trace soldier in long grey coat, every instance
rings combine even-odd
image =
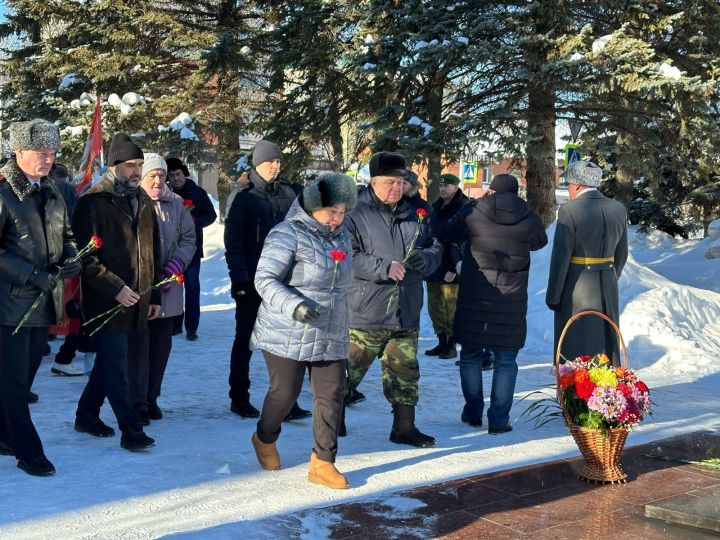
[[[555,312],[554,326],[556,351],[560,334],[568,320],[575,314],[584,310],[595,310],[604,313],[619,325],[619,301],[618,280],[628,257],[627,228],[627,214],[623,205],[602,195],[597,189],[602,179],[602,169],[591,162],[579,161],[569,165],[566,175],[571,201],[560,207],[554,239],[546,298],[546,305]],[[561,354],[566,359],[573,359],[581,355],[592,355],[605,352],[617,366],[620,360],[618,341],[613,329],[599,317],[588,315],[574,322],[563,341]]]

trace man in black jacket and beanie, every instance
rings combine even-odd
[[[424,352],[429,356],[438,356],[442,359],[451,359],[457,356],[455,339],[453,333],[453,326],[458,293],[458,276],[457,265],[463,259],[458,244],[446,242],[443,244],[443,254],[442,261],[438,269],[431,275],[426,277],[428,301],[428,311],[438,338],[438,345]],[[438,233],[444,226],[469,200],[459,187],[460,179],[455,175],[447,173],[441,175],[439,187],[440,197],[432,204],[429,227],[431,235],[437,239]]]
[[[484,402],[482,379],[483,348],[489,347],[495,356],[490,405],[488,412],[489,434],[499,434],[512,430],[509,413],[512,405],[518,367],[515,360],[526,339],[527,292],[530,263],[530,253],[545,246],[548,240],[541,220],[518,195],[518,181],[513,175],[502,174],[494,177],[487,191],[483,192],[480,198],[462,208],[439,234],[443,242],[465,242],[454,330],[457,341],[462,345],[459,364],[462,389],[466,401],[461,417],[462,421],[476,427],[482,425]]]
[[[185,313],[176,317],[174,334],[181,334],[184,320],[186,332],[186,338],[191,341],[197,340],[197,333],[200,316],[200,272],[201,260],[204,256],[203,247],[203,228],[207,227],[213,223],[217,217],[214,207],[206,191],[195,183],[189,176],[189,172],[185,164],[179,158],[168,158],[166,161],[168,173],[168,181],[174,192],[185,200],[192,202],[193,206],[190,212],[195,225],[196,239],[196,250],[192,260],[183,271],[185,278],[184,288],[185,296]]]
[[[45,476],[54,474],[55,468],[46,457],[38,434],[32,422],[28,405],[28,392],[41,361],[50,325],[61,323],[63,311],[62,279],[80,274],[81,262],[64,263],[77,254],[63,198],[48,177],[56,152],[61,147],[58,127],[44,120],[37,120],[15,123],[10,126],[10,145],[15,154],[0,170],[0,455],[15,455],[19,468],[32,475]],[[22,328],[16,330],[36,300],[40,301],[24,322]]]
[[[249,402],[249,362],[252,355],[250,340],[261,300],[254,287],[254,277],[265,239],[272,228],[283,221],[297,195],[288,182],[279,176],[283,154],[273,142],[260,139],[252,150],[252,168],[249,174],[249,183],[236,189],[229,197],[225,226],[224,240],[226,251],[226,260],[231,280],[231,294],[236,303],[235,318],[236,322],[235,335],[231,356],[229,381],[231,405],[231,411],[244,418],[257,418],[261,413]]]
[[[143,432],[141,418],[130,402],[128,386],[128,354],[137,354],[138,347],[147,345],[147,322],[160,314],[160,291],[151,287],[164,279],[159,229],[151,199],[140,187],[144,152],[124,133],[115,133],[108,154],[108,170],[97,183],[78,199],[72,220],[73,229],[80,245],[86,245],[94,235],[100,237],[104,245],[84,258],[82,276],[82,305],[89,332],[98,332],[91,338],[96,352],[95,362],[86,386],[78,402],[74,427],[78,431],[98,437],[111,437],[115,432],[98,417],[106,396],[122,432],[120,447],[130,450],[140,450],[154,445],[155,441]],[[103,314],[119,305],[124,308],[106,324]]]

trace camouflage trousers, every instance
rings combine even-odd
[[[443,334],[449,336],[453,336],[453,326],[458,295],[458,284],[451,283],[427,282],[428,308],[428,312],[433,324],[433,328],[436,334]]]
[[[377,356],[381,361],[383,391],[386,398],[391,404],[416,405],[418,400],[419,364],[417,358],[418,330],[372,330],[350,329],[350,351],[347,365],[348,373],[348,395],[357,387]]]

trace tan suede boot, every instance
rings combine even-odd
[[[257,433],[253,433],[251,440],[259,463],[265,470],[278,470],[281,468],[279,455],[275,443],[266,444],[259,440]]]
[[[347,489],[349,485],[346,478],[336,469],[333,463],[320,460],[313,450],[310,460],[310,469],[308,475],[308,480],[313,483],[319,484],[334,489]]]

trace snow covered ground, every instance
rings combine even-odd
[[[377,362],[360,387],[369,399],[347,410],[348,437],[341,439],[337,468],[348,475],[352,488],[344,492],[325,489],[305,481],[311,445],[310,419],[285,425],[279,443],[283,469],[275,473],[260,470],[249,442],[255,423],[231,414],[227,394],[228,362],[234,327],[233,310],[222,247],[222,227],[217,224],[206,230],[206,258],[202,268],[203,309],[198,342],[189,342],[177,336],[160,403],[166,417],[145,429],[158,443],[145,453],[131,453],[119,448],[119,437],[99,439],[73,431],[74,409],[86,379],[52,377],[49,370],[52,357],[46,357],[34,387],[41,400],[30,408],[48,454],[58,471],[52,478],[33,478],[17,469],[13,458],[0,456],[0,538],[149,538],[176,536],[203,538],[275,538],[278,534],[258,529],[257,520],[311,507],[321,507],[425,484],[579,454],[574,443],[559,421],[534,431],[531,425],[516,419],[513,433],[490,437],[484,428],[476,429],[459,422],[462,399],[455,362],[421,356],[421,397],[416,424],[438,439],[433,449],[404,448],[388,442],[391,412],[382,395]],[[703,256],[707,241],[679,241],[657,232],[646,235],[631,231],[631,258],[621,280],[622,330],[629,347],[631,367],[637,368],[653,392],[656,413],[630,436],[628,444],[637,444],[695,430],[720,428],[720,260],[707,260]],[[528,344],[519,357],[520,370],[516,398],[551,384],[552,315],[543,304],[550,247],[534,255],[531,275]],[[256,352],[251,365],[252,402],[260,408],[267,381],[263,360]],[[421,331],[420,352],[434,345],[434,335],[425,312]],[[325,538],[323,523],[311,523],[308,538]],[[310,409],[311,396],[306,386],[299,401]],[[107,423],[116,425],[107,405],[101,414]],[[515,417],[525,409],[525,401],[512,410]]]

